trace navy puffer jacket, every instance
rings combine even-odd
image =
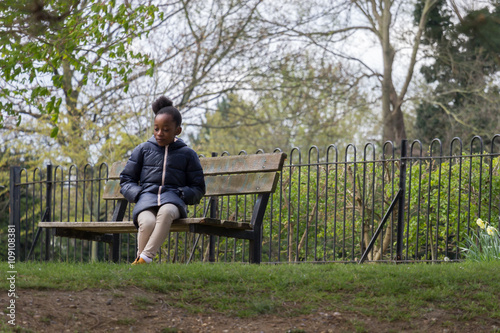
[[[205,193],[205,185],[203,171],[198,157],[195,151],[190,148],[180,139],[164,147],[158,146],[154,136],[147,141],[137,146],[134,150],[124,169],[120,175],[120,191],[129,202],[136,204],[133,210],[133,222],[138,227],[137,217],[140,212],[169,203],[176,205],[179,209],[181,217],[187,217],[186,204],[198,204]]]

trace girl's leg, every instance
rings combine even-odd
[[[180,217],[179,209],[175,205],[171,204],[165,204],[159,208],[158,212],[156,216],[156,224],[152,233],[142,253],[149,258],[153,258],[159,250],[161,246],[167,237],[169,233],[171,225],[174,219],[176,219]]]
[[[139,224],[138,233],[138,249],[137,258],[141,254],[146,246],[155,227],[156,221],[156,217],[155,210],[146,210],[141,212],[138,216],[138,226]]]

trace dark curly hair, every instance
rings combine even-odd
[[[180,127],[182,123],[182,116],[178,109],[173,106],[173,101],[168,98],[164,96],[162,96],[152,103],[152,108],[155,115],[155,117],[161,114],[170,114],[178,127]]]

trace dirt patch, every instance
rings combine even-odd
[[[26,290],[19,291],[16,306],[16,323],[18,327],[38,332],[250,332],[414,332],[500,332],[500,321],[489,318],[459,319],[459,315],[442,311],[432,311],[429,315],[412,322],[389,322],[367,317],[357,313],[346,313],[319,310],[312,314],[293,317],[266,314],[255,318],[239,318],[221,313],[197,314],[172,306],[175,300],[169,299],[168,295],[152,293],[135,288],[128,288],[117,290],[86,290],[77,292]],[[8,299],[4,296],[0,299],[2,304],[7,304]],[[5,324],[8,318],[2,313]]]

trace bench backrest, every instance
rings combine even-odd
[[[269,153],[265,154],[259,154],[228,156],[214,157],[201,157],[200,161],[204,171],[206,186],[206,196],[271,193],[275,191],[279,177],[279,173],[282,169],[286,157],[286,153]],[[103,198],[106,200],[124,200],[124,198],[120,193],[119,176],[127,161],[113,162],[113,164],[109,172],[109,177],[104,189]]]

